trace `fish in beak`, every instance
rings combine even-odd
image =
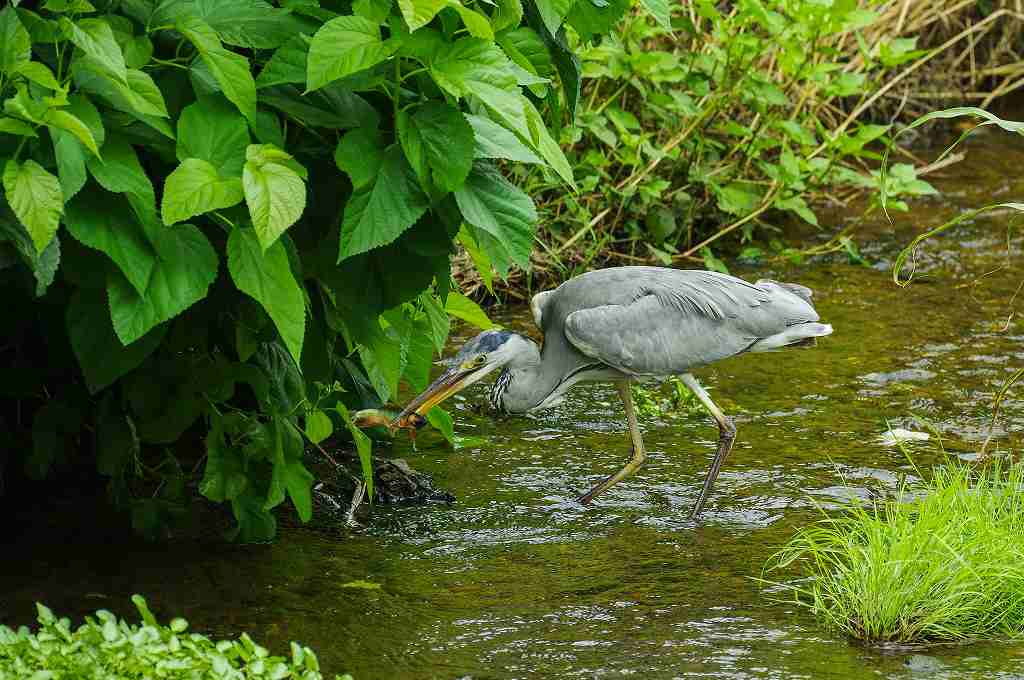
[[[410,424],[424,421],[426,414],[436,405],[481,379],[492,371],[498,368],[500,364],[494,363],[473,367],[468,362],[453,365],[449,368],[420,394],[411,401],[406,407],[390,424],[390,429],[408,428]]]

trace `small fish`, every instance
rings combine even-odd
[[[397,419],[398,412],[376,409],[365,409],[353,413],[353,423],[360,428],[366,428],[378,426],[385,427],[393,433],[402,429],[410,431],[410,436],[427,424],[427,418],[417,413],[412,413]]]

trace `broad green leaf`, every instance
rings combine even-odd
[[[121,48],[117,42],[110,24],[105,19],[87,18],[74,22],[62,16],[59,22],[61,27],[69,37],[72,43],[91,59],[93,63],[122,84],[127,85],[127,68]]]
[[[671,22],[671,16],[669,0],[642,0],[642,4],[654,18],[661,27],[670,30],[672,29]]]
[[[512,261],[524,268],[528,267],[533,241],[533,232],[537,219],[536,209],[531,198],[506,180],[495,168],[484,165],[477,165],[464,185],[455,191],[455,198],[465,220],[474,226],[491,234],[508,253]]]
[[[574,120],[582,86],[582,65],[567,40],[564,26],[554,33],[549,30],[539,15],[534,5],[527,5],[526,21],[540,36],[547,48],[552,63],[559,74],[569,115],[570,121]]]
[[[89,150],[95,155],[100,155],[97,142],[88,126],[76,116],[66,111],[59,109],[50,109],[43,120],[51,130],[55,128],[69,132],[73,135]]]
[[[332,435],[333,431],[333,424],[330,418],[326,413],[319,409],[313,409],[306,414],[304,431],[308,439],[315,444],[318,444]]]
[[[190,158],[201,159],[213,165],[221,175],[237,177],[241,176],[250,137],[246,120],[227,102],[218,96],[205,97],[183,109],[179,118],[177,128],[177,156],[180,162]]]
[[[453,422],[450,414],[439,406],[434,406],[426,415],[427,419],[431,426],[438,430],[451,446],[455,446],[455,438]]]
[[[224,95],[236,106],[247,119],[253,119],[256,112],[256,85],[251,73],[248,58],[225,49],[213,28],[208,24],[192,15],[186,15],[178,20],[176,27],[195,47],[203,60],[218,82]]]
[[[371,182],[355,192],[346,203],[341,228],[340,248],[338,262],[352,256],[392,242],[416,222],[427,210],[429,202],[418,186],[413,172],[397,144],[393,144],[385,152],[378,171]],[[364,134],[357,130],[345,136]]]
[[[445,312],[442,304],[432,292],[426,291],[419,297],[429,324],[430,333],[435,349],[439,354],[444,349],[450,330],[450,320]]]
[[[174,134],[169,125],[164,119],[168,114],[162,93],[148,74],[132,69],[128,70],[127,84],[119,82],[104,72],[91,68],[91,59],[85,58],[76,62],[72,67],[76,84],[84,90],[95,94],[106,100],[112,108],[128,113],[170,138],[174,139]]]
[[[16,160],[8,160],[5,166],[2,181],[8,203],[20,222],[25,226],[35,245],[37,252],[41,253],[55,236],[63,209],[63,196],[59,180],[32,159],[19,164]]]
[[[27,123],[15,118],[4,117],[0,119],[0,134],[9,134],[18,136],[31,137],[36,138],[38,136],[33,127]]]
[[[300,218],[306,206],[306,188],[301,176],[291,166],[284,164],[291,160],[291,156],[270,145],[250,145],[247,149],[243,175],[243,186],[246,202],[261,246],[265,250],[273,244],[281,234]]]
[[[489,319],[484,311],[473,301],[460,293],[452,291],[449,295],[445,305],[445,311],[451,316],[458,318],[471,324],[483,330],[487,330],[495,327],[495,324]]]
[[[398,122],[398,135],[405,154],[424,187],[428,187],[427,176],[428,171],[434,182],[444,193],[456,190],[464,182],[472,166],[474,154],[474,132],[464,115],[457,109],[442,102],[430,102],[415,109],[411,115],[400,115]]]
[[[299,33],[303,28],[303,24],[294,18],[288,10],[276,8],[262,0],[195,0],[196,15],[211,26],[223,42],[240,47],[263,49],[276,48]]]
[[[14,96],[3,101],[4,111],[8,114],[36,124],[41,124],[44,116],[49,109],[49,105],[32,97],[25,83],[17,83],[16,92]]]
[[[102,158],[92,157],[87,160],[89,171],[99,184],[110,192],[125,194],[142,224],[153,224],[157,221],[155,191],[152,183],[143,168],[133,147],[121,137],[112,137],[101,148]]]
[[[372,459],[372,443],[368,436],[356,427],[348,410],[343,403],[338,402],[336,409],[346,424],[356,446],[362,469],[364,481],[366,485],[368,498],[372,501],[374,494]]]
[[[264,508],[264,498],[249,485],[243,492],[231,500],[232,511],[239,525],[234,530],[228,533],[228,538],[242,543],[265,543],[270,541],[276,536],[276,519],[273,513]]]
[[[245,472],[245,453],[228,445],[224,438],[223,418],[218,416],[212,419],[212,427],[206,438],[206,460],[203,478],[198,489],[202,495],[215,502],[222,502],[233,499],[244,491],[248,483],[248,478]]]
[[[304,36],[300,35],[292,38],[276,50],[261,71],[256,80],[257,88],[263,88],[281,84],[292,83],[305,84],[307,79],[307,60],[309,48],[309,40]]]
[[[470,35],[481,39],[494,40],[494,31],[487,17],[465,6],[458,0],[448,0],[448,5],[458,13]]]
[[[415,31],[429,23],[434,17],[440,11],[449,4],[449,0],[398,0],[399,7],[410,31]]]
[[[66,207],[65,225],[75,239],[87,246],[105,253],[118,267],[137,292],[143,294],[147,289],[152,272],[156,264],[156,253],[149,242],[138,221],[122,198],[97,189],[92,189],[75,197]]]
[[[493,292],[493,273],[494,265],[490,257],[480,244],[476,228],[463,222],[457,235],[458,240],[469,255],[474,264],[481,279],[488,291]]]
[[[344,16],[329,21],[316,32],[310,46],[307,65],[307,87],[309,91],[319,89],[333,81],[360,71],[385,60],[394,52],[397,45],[381,41],[379,25],[358,16]]]
[[[58,174],[64,200],[68,201],[80,191],[87,181],[86,161],[87,155],[86,149],[74,135],[59,129],[51,130],[51,135]]]
[[[512,132],[484,116],[474,115],[465,115],[474,132],[475,148],[474,154],[476,158],[501,158],[525,163],[544,164],[544,161],[531,150]]]
[[[166,334],[167,326],[162,324],[128,346],[123,346],[115,334],[111,322],[106,297],[102,289],[78,288],[68,303],[65,314],[68,337],[84,376],[89,392],[95,394],[140,365],[159,345]]]
[[[68,105],[63,109],[74,115],[86,125],[97,145],[102,147],[106,139],[106,135],[101,115],[95,106],[86,95],[79,93],[68,96]]]
[[[590,4],[591,0],[535,0],[535,4],[543,22],[548,31],[553,34],[557,32],[564,19],[577,2]]]
[[[421,391],[427,387],[430,381],[430,375],[433,364],[433,356],[434,346],[431,337],[431,329],[429,320],[423,316],[412,321],[410,332],[402,345],[405,352],[405,365],[403,369],[403,378],[412,389],[417,392]]]
[[[19,19],[16,11],[13,6],[8,6],[0,12],[0,73],[14,74],[19,66],[29,61],[31,57],[31,37]]]
[[[23,76],[29,80],[51,90],[61,90],[61,86],[57,81],[53,73],[48,66],[39,62],[29,61],[20,64],[15,70],[16,73]]]
[[[353,0],[352,4],[353,14],[382,25],[389,16],[393,4],[393,0]]]
[[[531,28],[526,26],[504,32],[497,37],[497,42],[513,62],[530,73],[541,78],[548,78],[554,71],[550,53],[541,35]]]
[[[238,177],[224,177],[219,174],[216,167],[204,160],[196,158],[190,158],[183,161],[166,179],[161,208],[163,224],[170,225],[210,211],[231,207],[241,202],[244,197],[242,182]]]
[[[497,0],[496,4],[496,8],[491,15],[491,23],[494,31],[497,32],[502,30],[519,26],[524,16],[524,7],[521,0]]]
[[[576,0],[566,17],[566,22],[573,27],[583,42],[589,42],[596,36],[607,34],[619,22],[629,9],[632,4],[631,0],[607,0],[599,5],[587,0]]]
[[[278,240],[263,252],[255,230],[235,228],[229,237],[227,246],[228,268],[235,285],[242,291],[259,302],[273,321],[281,337],[296,363],[300,363],[305,329],[305,304],[303,291],[293,275],[284,245]]]
[[[60,263],[61,254],[59,236],[55,236],[48,246],[41,253],[37,252],[35,245],[27,232],[8,211],[0,210],[0,243],[9,242],[20,258],[31,270],[36,280],[36,297],[42,297],[53,282]]]
[[[371,185],[378,175],[385,158],[385,149],[379,134],[375,133],[353,132],[345,135],[340,139],[335,151],[335,163],[339,169],[348,174],[355,190],[360,190]]]
[[[114,329],[123,344],[130,344],[144,335],[156,326],[176,316],[206,296],[208,288],[216,278],[218,267],[218,256],[201,231],[189,224],[180,224],[173,229],[159,228],[147,234],[154,246],[157,258],[149,283],[144,294],[139,294],[124,276],[118,272],[108,280],[107,289]]]
[[[476,93],[478,86],[483,85],[511,92],[517,91],[516,85],[519,81],[518,70],[497,45],[492,42],[477,38],[470,37],[460,39],[438,55],[429,65],[431,74],[439,85],[455,96],[462,97]]]

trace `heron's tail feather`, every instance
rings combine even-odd
[[[799,284],[779,282],[768,279],[761,279],[756,282],[757,287],[765,287],[776,286],[802,299],[813,306],[812,299],[813,291],[805,286]]]
[[[776,334],[759,340],[753,343],[747,351],[752,352],[763,352],[772,351],[788,347],[813,347],[816,343],[816,338],[829,335],[833,332],[832,325],[813,322],[809,322],[788,327],[785,331]]]

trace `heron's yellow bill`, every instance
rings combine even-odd
[[[409,403],[406,407],[391,423],[391,429],[402,427],[413,415],[424,417],[432,408],[473,383],[479,380],[496,368],[496,365],[487,365],[476,367],[468,367],[463,364],[454,366],[448,369],[429,386]]]

